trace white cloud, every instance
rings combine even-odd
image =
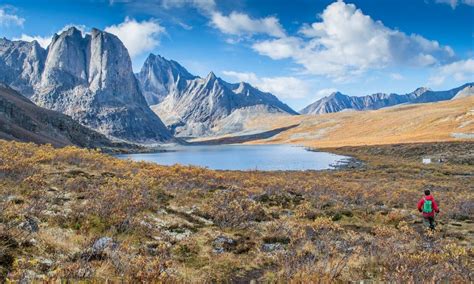
[[[385,26],[379,21],[375,21],[369,16],[365,15],[354,5],[340,1],[329,4],[320,16],[321,20],[310,25],[303,25],[300,31],[300,36],[294,36],[262,41],[253,44],[253,49],[259,53],[275,59],[290,58],[303,67],[306,72],[317,75],[324,75],[340,81],[358,75],[370,69],[380,69],[392,65],[427,66],[447,62],[453,58],[454,54],[453,50],[447,46],[441,46],[438,42],[426,39],[419,35],[414,34],[408,35],[400,31],[391,29]]]
[[[38,42],[41,47],[46,48],[47,48],[51,41],[52,37],[50,36],[43,37],[41,36],[32,36],[24,34],[20,35],[22,36],[12,39],[15,40],[19,40],[31,42],[35,40]]]
[[[472,58],[470,59],[457,61],[440,67],[435,70],[435,74],[430,79],[430,83],[435,85],[439,85],[443,84],[447,80],[454,80],[460,82],[464,82],[468,81],[470,82],[474,82],[474,59]]]
[[[297,78],[293,77],[286,76],[278,77],[259,77],[254,73],[250,73],[230,71],[223,71],[223,75],[234,78],[239,81],[243,81],[255,86],[262,91],[271,93],[275,95],[280,98],[286,99],[290,99],[301,98],[306,97],[310,91],[310,87],[307,82]]]
[[[436,4],[437,3],[449,4],[453,10],[454,9],[460,4],[460,3],[472,6],[474,6],[474,0],[464,0],[460,1],[456,0],[436,0]]]
[[[219,12],[213,12],[211,19],[211,24],[222,32],[226,34],[241,36],[243,35],[266,34],[275,37],[285,37],[285,32],[278,19],[272,16],[259,19],[254,19],[250,18],[247,14],[235,12],[232,12],[229,16],[225,16]]]
[[[25,19],[13,14],[8,12],[5,8],[0,8],[0,26],[8,26],[12,25],[17,26],[23,26]]]
[[[142,53],[151,51],[159,45],[159,37],[165,32],[165,28],[159,25],[159,23],[151,19],[146,21],[138,22],[134,19],[126,18],[124,22],[117,25],[110,26],[105,28],[105,31],[116,35],[124,44],[128,50],[132,58]]]
[[[404,76],[398,73],[391,73],[390,76],[393,80],[403,80],[404,78]]]

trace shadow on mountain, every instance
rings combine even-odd
[[[246,135],[237,136],[225,137],[203,141],[189,142],[188,140],[188,145],[209,145],[230,144],[234,144],[247,142],[256,140],[267,139],[272,137],[284,131],[297,127],[299,124],[288,126],[275,129],[259,133]]]

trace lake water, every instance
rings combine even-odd
[[[334,165],[346,162],[348,157],[338,155],[330,153],[308,151],[302,147],[287,145],[213,145],[211,146],[183,146],[171,148],[169,152],[118,155],[119,158],[151,162],[163,165],[171,165],[178,164],[199,166],[219,170],[261,170],[265,171],[286,170],[317,170],[334,169]]]

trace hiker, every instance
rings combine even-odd
[[[430,192],[430,190],[425,190],[424,194],[426,195],[419,201],[417,206],[419,211],[423,213],[424,221],[424,223],[432,230],[436,229],[435,228],[435,222],[434,218],[435,216],[435,212],[439,214],[439,210],[438,206]]]

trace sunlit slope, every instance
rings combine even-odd
[[[292,143],[318,147],[324,147],[386,144],[440,141],[473,140],[474,136],[474,96],[443,102],[400,106],[374,111],[332,113],[334,114],[295,116],[263,117],[250,121],[246,126],[248,132],[254,129],[273,129],[298,124],[297,126],[268,139],[255,141],[251,143]]]

